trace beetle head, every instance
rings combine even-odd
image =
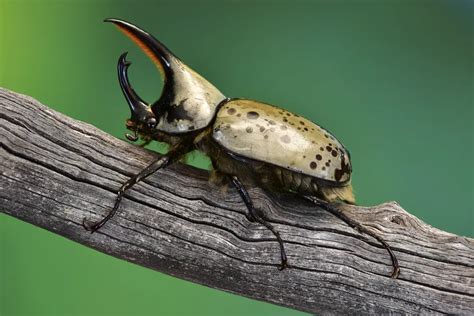
[[[205,79],[183,63],[167,48],[150,34],[130,23],[116,19],[107,19],[104,21],[114,23],[121,31],[131,39],[147,54],[157,67],[164,79],[164,87],[160,98],[149,107],[142,101],[129,85],[126,73],[128,65],[124,57],[122,63],[119,59],[119,78],[121,86],[132,112],[132,117],[128,122],[140,132],[142,128],[152,128],[154,118],[156,123],[155,128],[159,131],[175,134],[186,133],[206,127],[214,117],[217,107],[225,98],[222,93]]]

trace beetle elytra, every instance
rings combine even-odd
[[[248,209],[247,218],[263,225],[275,235],[280,247],[281,262],[278,268],[283,269],[289,266],[283,242],[278,232],[253,205],[252,200],[245,187],[250,183],[275,191],[293,192],[336,215],[351,226],[377,239],[390,254],[393,268],[391,277],[396,278],[400,272],[397,259],[388,245],[381,237],[349,217],[331,202],[338,201],[355,204],[351,183],[352,170],[349,151],[330,132],[306,119],[275,106],[252,100],[225,97],[218,89],[176,57],[172,52],[150,34],[130,23],[119,19],[105,19],[113,24],[133,41],[150,57],[164,78],[164,87],[160,98],[152,104],[146,104],[137,94],[129,83],[127,71],[130,64],[126,59],[126,52],[120,56],[117,67],[120,86],[131,110],[131,117],[125,126],[134,133],[126,135],[129,140],[135,141],[141,138],[148,142],[152,140],[167,143],[170,147],[168,153],[149,164],[146,168],[123,184],[119,190],[112,210],[100,221],[92,223],[85,219],[83,223],[86,229],[93,232],[102,227],[117,211],[125,191],[156,171],[179,160],[188,153],[196,149],[202,151],[210,157],[214,171],[228,179],[238,191]]]

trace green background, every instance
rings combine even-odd
[[[160,95],[161,78],[151,62],[126,38],[111,25],[101,22],[105,17],[118,17],[134,22],[158,37],[189,65],[211,81],[227,95],[251,98],[279,105],[321,124],[334,133],[351,151],[353,159],[354,183],[359,205],[371,205],[395,199],[408,211],[434,226],[460,235],[473,236],[474,175],[473,170],[473,1],[338,1],[290,2],[106,1],[0,1],[0,86],[30,95],[60,112],[94,125],[122,139],[125,131],[124,122],[129,114],[116,79],[116,60],[122,52],[129,51],[131,81],[143,98],[152,101]],[[296,315],[302,313],[239,297],[173,278],[102,254],[7,216],[0,215],[1,242],[0,315]],[[206,168],[209,162],[199,156],[193,163]]]

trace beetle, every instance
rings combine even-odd
[[[160,99],[149,105],[139,97],[129,82],[127,71],[131,63],[126,60],[126,52],[119,57],[117,68],[120,87],[131,110],[131,116],[125,127],[134,133],[125,135],[131,142],[142,138],[146,144],[152,141],[164,142],[170,146],[169,151],[124,183],[118,191],[113,209],[98,223],[83,219],[84,228],[92,232],[97,231],[117,212],[124,193],[134,185],[155,172],[181,159],[188,153],[197,149],[208,155],[211,159],[213,170],[228,180],[239,193],[248,210],[247,220],[262,224],[273,233],[279,243],[281,259],[280,271],[289,266],[283,242],[278,231],[265,219],[265,215],[254,206],[245,185],[252,184],[274,191],[293,192],[332,213],[354,228],[377,239],[389,253],[392,263],[391,278],[397,278],[400,270],[397,259],[389,246],[381,237],[346,215],[333,202],[355,203],[351,182],[352,167],[349,151],[326,129],[298,115],[272,105],[252,100],[226,97],[218,89],[176,57],[172,52],[153,36],[135,25],[123,20],[110,18],[103,21],[112,23],[143,50],[158,68],[164,80],[164,86]]]

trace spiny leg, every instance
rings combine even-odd
[[[364,233],[374,238],[382,244],[389,254],[391,258],[393,270],[390,276],[392,278],[397,278],[400,272],[400,268],[396,257],[389,245],[386,243],[384,239],[374,232],[368,229],[364,226],[348,216],[342,211],[328,202],[311,196],[304,196],[306,199],[323,208],[345,222],[350,226],[358,230],[359,232]]]
[[[114,216],[117,211],[125,191],[132,187],[135,184],[141,181],[158,170],[165,167],[178,160],[185,154],[191,150],[191,143],[184,141],[173,146],[168,153],[157,159],[150,164],[136,175],[131,178],[123,184],[117,193],[114,206],[112,210],[108,213],[106,217],[99,221],[94,223],[89,222],[85,217],[83,223],[84,228],[89,231],[94,232],[102,227],[108,220]]]
[[[261,224],[271,231],[276,237],[280,247],[281,260],[281,264],[278,270],[282,270],[288,267],[287,258],[283,242],[279,234],[270,223],[266,222],[264,218],[260,215],[254,207],[251,199],[246,189],[237,176],[233,175],[235,176],[230,176],[232,183],[238,191],[246,206],[250,214],[246,214],[247,219],[252,222],[257,222]]]

